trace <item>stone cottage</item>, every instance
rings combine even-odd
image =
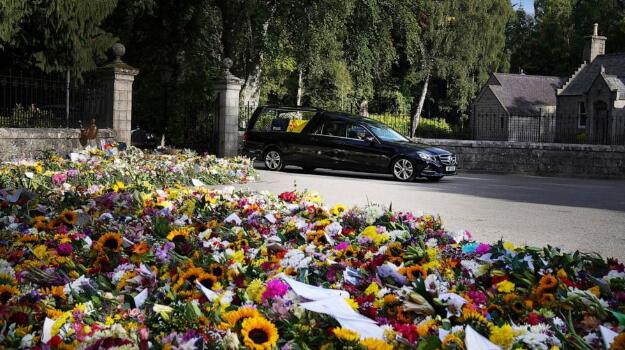
[[[605,54],[605,46],[606,36],[598,36],[598,27],[595,23],[593,34],[585,38],[586,42],[583,57],[584,62],[557,92],[557,139],[564,142],[569,141],[582,141],[600,144],[622,144],[625,138],[625,53]]]
[[[472,106],[472,125],[476,139],[489,140],[534,141],[552,141],[555,133],[555,114],[557,102],[556,90],[563,84],[566,78],[550,76],[542,76],[519,74],[493,73],[478,95]]]
[[[494,73],[479,94],[472,107],[472,123],[476,139],[520,141],[561,142],[584,142],[602,144],[625,144],[625,53],[605,54],[605,45],[606,37],[598,35],[598,25],[594,24],[593,34],[585,38],[585,47],[583,53],[583,63],[569,78]]]

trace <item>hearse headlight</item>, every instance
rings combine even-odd
[[[417,152],[418,156],[423,160],[428,161],[434,161],[434,156],[431,155],[431,154],[424,152],[421,151]]]

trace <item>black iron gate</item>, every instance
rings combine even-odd
[[[111,128],[112,124],[108,103],[110,91],[110,87],[105,84],[95,75],[86,75],[80,82],[69,79],[61,75],[44,74],[39,72],[19,72],[9,71],[0,74],[0,127],[31,128],[80,128],[88,124],[91,119],[95,119],[98,128]]]

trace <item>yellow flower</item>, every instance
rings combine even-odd
[[[20,293],[19,289],[13,286],[9,285],[0,285],[0,303],[5,304],[6,304],[13,296],[21,294]]]
[[[46,245],[38,245],[33,249],[33,253],[38,259],[43,260],[47,254],[47,249]]]
[[[347,209],[346,205],[338,204],[337,205],[333,207],[330,211],[331,214],[335,216],[338,216],[345,212]]]
[[[123,241],[121,236],[119,233],[111,232],[107,232],[99,238],[97,242],[94,245],[94,249],[100,252],[104,252],[105,250],[113,252],[121,252],[123,248]]]
[[[366,237],[370,239],[374,242],[376,246],[380,246],[382,244],[386,243],[390,238],[389,234],[383,233],[378,233],[377,230],[376,226],[369,226],[365,228],[361,234],[361,236]]]
[[[368,350],[393,350],[393,346],[381,340],[373,338],[366,338],[359,343],[366,348]]]
[[[359,304],[354,300],[350,298],[345,298],[344,300],[348,303],[351,308],[355,310],[358,310],[359,306]]]
[[[511,326],[507,324],[500,327],[496,326],[491,328],[491,333],[489,339],[494,343],[501,346],[504,350],[509,349],[512,345],[515,337],[515,333]]]
[[[112,187],[113,191],[118,192],[121,190],[124,190],[126,187],[124,183],[120,181],[117,181]]]
[[[441,344],[443,350],[452,349],[458,350],[461,349],[465,349],[464,343],[459,337],[455,335],[450,333],[450,334],[446,335]]]
[[[243,250],[239,250],[235,252],[235,253],[232,257],[233,260],[238,263],[243,263],[245,256],[244,252]]]
[[[170,241],[184,241],[189,237],[190,231],[193,229],[189,228],[181,228],[170,231],[166,238]]]
[[[246,289],[245,293],[249,300],[255,301],[260,303],[262,300],[261,298],[266,288],[263,283],[260,279],[254,279],[249,285]]]
[[[349,342],[355,342],[359,341],[360,337],[360,336],[357,332],[344,328],[338,328],[338,327],[333,329],[333,332],[336,337],[341,340]]]
[[[270,350],[276,345],[279,337],[278,335],[278,331],[275,325],[263,317],[252,317],[244,320],[242,324],[241,334],[243,337],[243,343],[252,350]]]
[[[512,251],[517,248],[516,247],[512,242],[504,242],[503,245],[504,249],[509,250],[507,251]]]
[[[227,322],[228,326],[231,328],[236,326],[238,322],[252,317],[263,317],[256,308],[251,307],[247,306],[243,306],[236,310],[228,312],[223,315],[223,319]]]
[[[515,285],[514,283],[507,280],[505,280],[498,283],[496,284],[498,292],[509,293],[513,291],[514,291]]]
[[[377,295],[380,289],[377,283],[375,282],[373,282],[366,288],[365,293],[367,295]]]

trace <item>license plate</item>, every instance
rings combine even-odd
[[[446,166],[446,170],[447,172],[451,172],[456,171],[456,166]]]

